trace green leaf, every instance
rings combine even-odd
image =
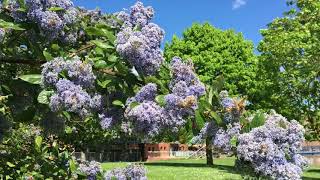
[[[7,6],[9,2],[9,0],[3,0],[2,2],[2,6],[4,7],[8,7]],[[0,2],[0,4],[1,4],[1,3]]]
[[[64,8],[58,7],[53,7],[49,8],[49,11],[64,11]]]
[[[219,126],[222,125],[223,122],[219,115],[215,112],[214,111],[210,111],[211,118],[212,116],[214,118],[216,122]]]
[[[158,97],[157,95],[155,99],[156,101],[160,106],[164,106],[165,104],[165,97],[164,99],[165,95],[158,95]]]
[[[98,69],[102,69],[108,67],[107,63],[103,60],[99,60],[95,62],[94,63],[94,67]]]
[[[114,49],[114,47],[110,45],[106,42],[99,40],[92,40],[91,42],[95,44],[97,46],[103,49]]]
[[[223,88],[225,81],[223,76],[221,75],[219,76],[212,82],[212,86],[215,90],[219,92],[223,90]]]
[[[124,107],[124,105],[120,100],[116,100],[112,102],[113,105],[118,106]]]
[[[117,62],[118,61],[118,57],[114,55],[110,55],[108,58],[108,61],[113,62]]]
[[[261,112],[257,112],[259,113],[256,113],[250,124],[250,127],[251,129],[264,125],[265,121],[265,117],[263,113]]]
[[[106,80],[102,81],[102,82],[98,80],[98,86],[99,84],[102,88],[106,88],[108,84],[112,82],[112,80]]]
[[[40,92],[37,99],[39,103],[44,104],[49,104],[51,95],[55,92],[51,91],[48,91],[44,90]]]
[[[25,0],[17,0],[18,3],[20,7],[25,8],[26,8]]]
[[[206,121],[205,120],[202,116],[200,111],[198,110],[196,110],[195,113],[195,118],[197,125],[202,124]]]
[[[68,125],[65,129],[66,134],[71,134],[72,132],[72,128],[69,126]]]
[[[139,105],[141,103],[136,102],[132,102],[130,105],[130,107],[131,109]]]
[[[40,84],[41,82],[41,75],[39,74],[31,74],[27,75],[23,75],[18,78],[29,83],[34,84]]]
[[[237,137],[233,136],[235,137],[231,137],[233,138],[230,140],[231,145],[234,147],[236,147],[237,143]]]
[[[51,47],[53,50],[58,51],[60,48],[58,44],[52,44]]]
[[[53,59],[53,57],[49,52],[45,51],[43,51],[43,54],[46,60],[49,61]]]
[[[1,19],[0,20],[0,27],[6,29],[20,30],[24,30],[26,29],[22,28],[18,25],[11,22],[7,22]]]
[[[70,159],[69,162],[69,164],[71,172],[75,172],[77,170],[76,163],[73,159]]]
[[[71,117],[72,116],[68,113],[70,112],[64,111],[62,112],[63,114],[67,119],[68,120],[70,121]]]
[[[10,167],[13,168],[11,167],[15,167],[15,165],[13,163],[9,162],[5,163]]]
[[[38,152],[40,152],[41,147],[43,139],[41,136],[37,136],[35,139],[35,147]]]

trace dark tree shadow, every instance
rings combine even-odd
[[[310,169],[305,172],[317,173],[320,173],[320,169]]]
[[[146,166],[161,166],[178,167],[187,167],[204,168],[214,168],[227,172],[235,174],[241,174],[241,172],[236,170],[233,165],[216,165],[218,164],[211,165],[207,165],[203,163],[181,163],[163,162],[148,162],[150,163],[145,163]]]
[[[163,166],[178,167],[212,167],[215,165],[211,165],[211,166],[201,163],[180,163],[164,162],[149,162],[144,164],[147,166]]]

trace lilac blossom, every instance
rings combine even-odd
[[[91,99],[90,95],[81,88],[81,86],[77,85],[70,81],[65,79],[62,79],[57,82],[56,86],[57,92],[51,98],[50,104],[51,106],[51,110],[54,111],[61,109],[56,107],[61,107],[67,111],[70,112],[76,113],[83,117],[89,114],[90,110],[90,103]]]
[[[74,24],[79,13],[74,6],[72,1],[68,0],[44,0],[46,1],[38,0],[25,0],[25,7],[26,11],[21,11],[20,4],[16,1],[11,0],[8,5],[8,9],[10,14],[16,22],[20,22],[33,23],[37,24],[40,30],[40,34],[48,40],[54,40],[56,39],[65,40],[63,35],[67,26],[70,26]],[[52,8],[61,8],[61,10],[54,11]]]
[[[79,171],[85,174],[86,175],[88,180],[95,180],[97,179],[96,176],[101,173],[102,173],[102,169],[100,163],[99,163],[95,161],[92,161],[88,162],[83,162],[79,164]]]
[[[134,164],[129,164],[127,167],[123,168],[116,168],[105,173],[104,178],[106,180],[114,180],[112,179],[119,180],[147,180],[146,173],[146,169],[142,166],[144,165]]]
[[[42,65],[42,82],[45,87],[51,87],[55,85],[60,78],[59,74],[65,71],[68,74],[66,74],[71,81],[77,85],[81,85],[84,88],[92,88],[95,82],[96,77],[95,76],[92,70],[92,64],[84,62],[83,62],[78,58],[77,57],[72,59],[73,60],[65,61],[63,58],[59,57]]]
[[[189,75],[190,76],[194,77],[188,79],[186,83],[181,77],[180,81],[176,81],[176,79],[179,75],[175,73],[180,73],[174,69],[178,68],[175,63],[173,68],[172,66],[172,76],[173,80],[171,82],[172,88],[170,88],[171,93],[164,96],[164,105],[159,105],[155,100],[157,89],[155,84],[150,83],[143,87],[141,89],[134,97],[128,98],[126,103],[127,107],[125,114],[125,117],[131,122],[133,122],[133,127],[139,127],[135,130],[138,132],[142,132],[149,135],[158,134],[162,129],[166,128],[170,128],[170,130],[175,131],[185,123],[185,118],[194,114],[194,112],[197,108],[197,104],[198,98],[205,93],[205,89],[203,85],[196,76],[192,69],[191,65],[188,65],[180,61],[181,66],[188,71]],[[131,108],[130,104],[137,101],[138,105],[132,108]],[[188,75],[186,72],[185,75]],[[176,84],[172,83],[176,82]]]
[[[150,83],[146,85],[141,88],[139,92],[138,92],[134,98],[135,98],[135,101],[140,103],[146,101],[154,101],[157,94],[156,95],[157,91],[157,85],[153,83]]]
[[[0,29],[0,41],[4,41],[3,40],[5,36],[5,29],[1,28]]]
[[[59,74],[65,69],[66,65],[66,63],[64,59],[62,58],[55,58],[55,59],[46,63],[42,65],[42,73],[41,71],[42,77],[42,84],[46,87],[51,87],[55,85],[58,82],[59,78]]]
[[[304,128],[297,121],[293,120],[290,123],[287,119],[280,115],[273,112],[271,114],[267,115],[265,125],[255,128],[248,133],[241,134],[238,139],[239,143],[237,149],[238,159],[251,163],[256,172],[273,179],[301,179],[302,170],[307,164],[307,162],[301,155],[297,154],[301,147],[302,143],[304,140]]]
[[[102,129],[106,130],[110,128],[113,124],[114,120],[110,115],[109,117],[107,113],[101,113],[103,114],[99,114],[98,116],[100,120],[100,124]]]
[[[117,34],[116,45],[117,52],[131,63],[139,73],[146,75],[152,75],[156,73],[159,69],[161,65],[164,60],[162,52],[160,48],[161,41],[162,41],[164,36],[164,32],[157,24],[149,23],[153,16],[153,11],[151,7],[144,7],[141,2],[137,2],[133,7],[132,5],[130,15],[123,11],[116,14],[117,17],[124,22],[123,25],[122,30]],[[134,28],[138,26],[142,29],[138,31]]]
[[[125,117],[131,121],[135,130],[135,132],[144,132],[148,133],[149,136],[152,136],[158,134],[160,130],[160,128],[163,124],[163,119],[164,121],[163,114],[163,108],[158,105],[154,102],[150,101],[146,101],[142,103],[131,109],[127,109],[128,112],[126,112]]]

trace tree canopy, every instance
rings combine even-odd
[[[284,13],[284,17],[278,18],[269,24],[266,29],[261,31],[263,38],[257,49],[262,53],[259,59],[259,74],[260,84],[259,93],[256,108],[272,108],[288,117],[297,119],[305,123],[310,129],[308,138],[319,138],[320,128],[320,113],[319,109],[320,93],[320,73],[319,68],[320,38],[319,34],[320,26],[320,2],[316,0],[299,0],[295,1],[288,1],[288,5],[293,6],[291,11]]]
[[[236,94],[247,95],[255,91],[254,87],[256,74],[256,58],[254,52],[254,47],[252,42],[244,39],[243,35],[241,33],[237,33],[232,30],[226,30],[224,31],[214,27],[208,23],[202,24],[196,23],[184,31],[182,38],[174,36],[171,42],[165,45],[165,51],[164,51],[166,59],[169,59],[174,56],[180,56],[186,59],[191,59],[195,65],[195,69],[201,80],[206,83],[210,83],[218,76],[223,75],[225,82],[225,88],[232,94]]]

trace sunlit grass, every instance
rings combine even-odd
[[[160,161],[150,162],[144,163],[148,171],[147,175],[149,180],[209,180],[213,179],[220,180],[232,180],[243,179],[241,173],[245,174],[245,172],[238,172],[233,168],[234,164],[234,158],[223,158],[219,159],[214,159],[214,166],[207,166],[204,159],[181,159]],[[316,179],[320,179],[320,167],[311,167],[305,171],[303,179],[311,180]],[[118,167],[125,167],[128,163],[124,162],[116,163],[103,163],[103,169],[107,170]]]

